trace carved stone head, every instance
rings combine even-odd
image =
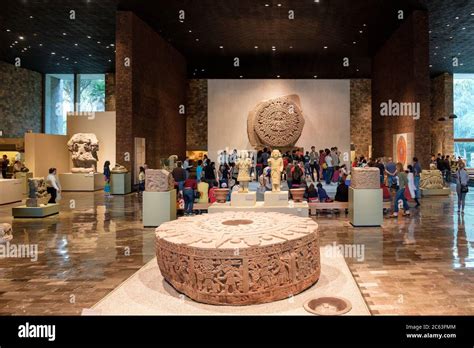
[[[68,149],[71,153],[73,165],[71,172],[81,173],[85,173],[96,172],[98,157],[97,153],[99,149],[99,143],[97,138],[95,134],[89,133],[78,133],[73,135],[66,145],[68,145]]]

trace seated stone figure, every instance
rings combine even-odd
[[[12,231],[12,227],[10,224],[4,223],[0,223],[0,243],[5,243],[9,241],[13,238]]]
[[[156,192],[164,192],[172,190],[175,186],[175,182],[170,172],[162,169],[147,169],[145,172],[145,191]]]
[[[69,150],[72,154],[73,167],[71,170],[72,173],[93,173],[97,171],[97,167],[98,157],[97,153],[99,149],[99,143],[97,138],[95,134],[89,133],[78,133],[73,135],[67,144]]]
[[[423,189],[442,189],[444,186],[442,172],[436,169],[434,170],[422,170],[420,177],[420,188]]]
[[[48,195],[46,184],[44,178],[40,177],[28,179],[29,191],[28,197],[26,201],[26,207],[38,207],[42,204],[47,204],[50,197],[49,193]]]

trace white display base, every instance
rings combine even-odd
[[[144,227],[156,227],[167,221],[176,220],[176,189],[165,192],[143,192],[143,223]]]
[[[23,185],[24,183],[22,179],[0,179],[0,205],[5,204],[21,201],[23,198],[24,187]]]
[[[101,173],[85,174],[87,173],[63,173],[59,175],[59,179],[62,191],[87,191],[85,192],[93,191],[102,190],[105,184],[104,179],[104,175]]]
[[[59,214],[59,204],[57,203],[55,204],[48,204],[43,206],[37,207],[28,207],[24,205],[12,208],[12,216],[15,218],[42,218],[53,215]]]
[[[265,206],[264,202],[257,202],[253,207],[243,206],[237,207],[231,206],[230,202],[222,203],[213,203],[208,209],[208,213],[233,212],[251,211],[254,212],[277,212],[289,214],[294,215],[301,217],[309,217],[309,207],[307,202],[297,203],[289,203],[287,199],[286,206],[271,206]]]
[[[349,219],[351,224],[356,227],[371,226],[381,226],[383,222],[383,189],[354,189],[349,186]]]
[[[131,182],[131,173],[129,172],[127,173],[111,173],[111,192],[109,192],[113,195],[122,195],[126,194],[131,193],[132,189]]]
[[[451,190],[448,188],[443,188],[439,189],[421,189],[421,192],[422,196],[447,196],[451,194]]]
[[[24,189],[23,195],[28,195],[29,189],[28,183],[28,179],[33,178],[33,173],[31,172],[16,172],[14,176],[15,179],[18,179],[23,181]]]
[[[264,193],[264,206],[269,207],[284,207],[288,206],[288,191],[284,191],[276,192],[268,191]]]
[[[256,202],[256,192],[232,192],[230,204],[233,207],[251,207],[255,206]]]

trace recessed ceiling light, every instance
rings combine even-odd
[[[459,17],[457,16],[454,18],[457,20],[459,20]]]
[[[364,22],[363,26],[366,27],[367,26]]]
[[[192,30],[189,30],[189,33],[192,33]]]
[[[68,34],[65,32],[63,32],[62,35],[65,36]]]
[[[292,47],[294,46],[289,46],[290,49],[294,48]]]
[[[362,34],[363,32],[363,30],[360,30],[359,33]]]
[[[109,59],[108,61],[111,62],[113,61]]]
[[[325,49],[326,49],[329,47],[327,46],[322,47]]]
[[[218,47],[221,49],[225,48],[221,45],[221,46]]]
[[[356,44],[358,42],[354,41],[353,40],[353,44]]]
[[[277,75],[277,78],[280,78],[280,75]]]
[[[449,39],[453,39],[452,35],[451,37],[450,35]]]
[[[474,13],[471,13],[471,16],[474,16]]]
[[[35,18],[31,15],[28,17],[31,19]]]
[[[437,47],[436,45],[435,49],[439,49],[438,45]]]
[[[312,76],[316,79],[318,76],[316,75]]]
[[[466,30],[466,27],[463,27],[462,30]]]
[[[357,69],[355,70],[358,72],[361,70]]]
[[[77,64],[77,61],[75,61],[74,64]]]
[[[202,72],[206,71],[204,70],[206,69],[201,69]]]
[[[265,4],[265,7],[269,7],[270,5],[269,4]]]
[[[78,46],[78,44],[76,43],[73,45]]]
[[[449,25],[451,24],[446,24],[447,27],[451,26]]]
[[[17,41],[13,42],[16,44],[19,42]]]
[[[254,46],[255,49],[258,49],[258,46]]]
[[[24,36],[19,36],[20,41],[21,40],[24,40]]]
[[[195,41],[198,42],[199,40],[199,38],[196,38]]]
[[[240,78],[243,78],[242,74],[241,76],[240,74]]]
[[[461,54],[462,53],[458,53],[459,57]]]
[[[55,52],[51,52],[52,56],[53,55],[57,54]]]
[[[97,41],[97,44],[101,44],[101,42],[99,41]]]
[[[279,7],[281,7],[283,5],[280,3],[276,5]]]
[[[429,67],[432,68],[434,66],[430,64]]]
[[[10,29],[6,29],[7,32],[11,32],[11,30]]]
[[[43,46],[42,42],[41,44],[40,42],[39,46]]]
[[[112,44],[109,45],[113,47],[115,46],[112,42]]]
[[[91,54],[87,55],[90,57],[93,55]]]
[[[459,64],[462,66],[465,64],[461,63]]]
[[[87,38],[90,39],[91,39],[91,36],[88,35]]]

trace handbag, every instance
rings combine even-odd
[[[462,185],[461,183],[461,193],[465,193],[469,192],[469,188],[468,185]]]

